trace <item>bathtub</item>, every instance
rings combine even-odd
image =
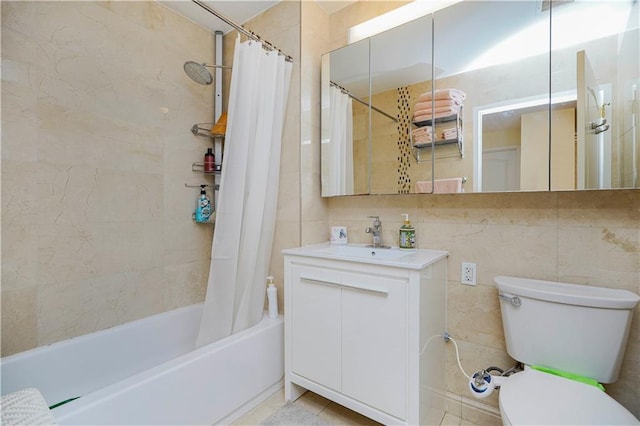
[[[1,365],[2,394],[29,387],[40,389],[49,406],[80,396],[51,410],[60,425],[95,424],[125,425],[142,424],[165,425],[226,424],[240,417],[283,386],[283,318],[271,319],[265,316],[256,326],[206,346],[194,350],[203,304],[197,304],[3,358]]]

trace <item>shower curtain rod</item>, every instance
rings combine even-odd
[[[293,62],[293,58],[289,55],[285,53],[274,45],[268,41],[263,39],[258,35],[236,23],[229,18],[209,6],[203,2],[199,0],[191,0],[196,4],[205,10],[217,17],[243,34],[249,38],[255,41],[261,42],[267,50],[274,50],[283,55],[288,62]]]
[[[334,86],[353,99],[362,104],[369,107],[374,110],[387,117],[397,123],[399,121],[394,117],[382,110],[359,98],[352,94],[345,88],[330,80],[330,85]]]

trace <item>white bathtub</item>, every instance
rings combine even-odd
[[[41,391],[50,406],[80,395],[80,398],[52,409],[58,424],[108,424],[113,425],[152,424],[201,425],[223,424],[233,421],[264,400],[283,386],[283,320],[265,318],[257,326],[193,351],[202,312],[202,304],[197,304],[101,331],[3,358],[1,366],[2,394],[29,387],[35,387]]]

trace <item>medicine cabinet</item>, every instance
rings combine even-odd
[[[560,1],[533,0],[461,2],[325,54],[322,58],[322,196],[413,193],[415,181],[465,177],[464,192],[482,192],[640,188],[640,2],[632,0]],[[421,93],[454,87],[465,92],[460,143],[418,149],[411,145],[412,117],[417,98]]]

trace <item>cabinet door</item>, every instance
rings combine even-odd
[[[292,316],[291,360],[292,372],[335,390],[340,391],[341,376],[340,361],[340,305],[341,289],[336,285],[314,279],[313,269],[309,270],[302,268],[294,270],[294,280],[291,288],[292,294],[291,312],[286,313]]]
[[[355,274],[343,278],[342,297],[342,393],[402,419],[406,419],[407,397],[407,281],[397,280]]]

